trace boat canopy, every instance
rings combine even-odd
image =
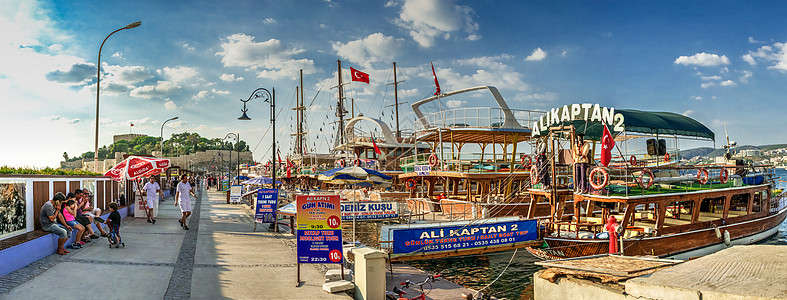
[[[629,109],[616,109],[615,112],[621,114],[624,119],[623,125],[625,132],[629,132],[658,135],[670,135],[692,137],[703,139],[714,140],[716,136],[711,130],[701,123],[689,117],[683,115],[670,112],[652,112]],[[599,141],[603,134],[603,123],[580,120],[567,121],[562,122],[564,126],[573,125],[577,133],[585,134],[583,139]],[[612,134],[622,135],[622,132],[616,132]],[[608,127],[612,131],[612,125]]]

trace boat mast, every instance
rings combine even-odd
[[[393,84],[394,86],[395,106],[396,128],[396,137],[399,138],[401,137],[401,133],[399,124],[399,120],[398,99],[398,91],[397,87],[399,82],[397,80],[396,66],[396,62],[393,62],[393,72],[394,80]]]
[[[337,138],[335,142],[335,147],[344,144],[344,115],[346,112],[343,107],[343,101],[344,97],[343,92],[343,87],[341,71],[341,61],[337,59],[338,71],[338,93],[337,110],[336,115],[339,119],[337,130]]]
[[[304,94],[303,75],[303,71],[304,70],[300,69],[300,102],[298,105],[298,114],[299,118],[298,129],[298,140],[296,144],[298,145],[298,149],[297,153],[299,153],[302,158],[305,152],[304,145],[304,139],[303,135],[305,134],[303,130],[304,116],[305,107],[304,104]]]

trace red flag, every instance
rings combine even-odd
[[[374,149],[374,152],[379,155],[381,155],[381,152],[377,144],[376,143],[374,136],[372,134],[372,137],[371,137]]]
[[[281,157],[280,158],[280,153],[277,153],[278,161],[278,162],[281,166],[282,162]]]
[[[602,165],[606,167],[608,166],[612,156],[611,153],[612,149],[615,145],[615,142],[605,123],[604,125],[603,134],[601,143],[602,147],[600,155]]]
[[[366,73],[357,70],[351,67],[350,69],[352,76],[352,81],[357,81],[364,82],[368,84],[370,83],[369,75]]]
[[[286,177],[289,178],[291,177],[291,168],[288,166],[286,170]]]
[[[435,95],[437,95],[441,94],[441,89],[439,85],[438,79],[437,79],[433,64],[430,62],[431,67],[433,72],[434,79],[436,87],[436,92],[433,94]]]
[[[288,156],[286,159],[286,160],[288,168],[290,168],[294,167],[294,163],[292,163],[292,162],[289,158]]]
[[[133,127],[135,125],[133,123],[129,123],[131,124],[129,125]]]

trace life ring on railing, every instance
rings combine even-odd
[[[339,161],[338,159],[338,165],[343,168],[344,167],[346,167],[346,163],[344,159],[340,159]]]
[[[428,162],[431,167],[435,167],[438,164],[439,160],[436,154],[433,153],[429,156],[428,161]]]
[[[316,166],[312,166],[311,170],[313,174],[316,174],[317,173],[317,169]]]
[[[360,167],[362,163],[360,159],[355,159],[353,162],[354,166],[359,167]]]
[[[596,167],[588,174],[590,186],[597,190],[603,189],[605,187],[609,184],[609,175],[606,169],[600,167]],[[603,180],[597,181],[596,173],[600,172],[602,176],[598,177]]]
[[[647,168],[643,168],[639,177],[636,181],[637,185],[644,189],[649,189],[654,184],[655,178],[654,174],[651,170]],[[650,176],[647,184],[644,183],[644,176],[646,175]]]
[[[538,176],[538,168],[535,166],[537,165],[532,165],[530,170],[530,174],[529,175],[531,180],[531,184],[533,185],[537,184],[539,179]]]
[[[416,184],[414,179],[410,178],[405,183],[406,188],[409,190],[414,190],[416,188]]]
[[[521,162],[522,168],[526,168],[531,166],[532,164],[532,159],[529,155],[525,154],[524,154],[521,159]],[[525,163],[526,159],[528,160],[527,164]]]
[[[664,158],[664,162],[667,163],[665,162],[670,162],[670,157],[669,153],[665,153]]]
[[[722,185],[728,181],[728,172],[726,168],[722,168],[720,171],[719,178]]]
[[[636,156],[632,155],[630,157],[629,163],[630,161],[631,166],[636,166],[637,162]]]
[[[697,179],[700,184],[705,184],[707,183],[709,178],[709,174],[707,170],[703,168],[700,168],[698,171],[697,175]]]

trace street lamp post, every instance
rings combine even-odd
[[[237,119],[242,120],[251,120],[246,113],[247,112],[246,103],[253,99],[262,98],[263,101],[270,103],[270,119],[272,126],[272,163],[273,167],[271,175],[272,183],[272,187],[276,190],[276,140],[275,138],[276,134],[275,117],[276,119],[275,108],[275,88],[272,88],[272,92],[267,90],[266,88],[256,88],[247,100],[239,99],[243,103],[242,116]],[[276,224],[276,219],[273,225],[275,231],[278,232],[278,227]]]
[[[172,121],[178,119],[177,115],[176,117],[171,118],[162,123],[161,127],[160,136],[161,137],[160,146],[162,154],[162,158],[165,157],[163,149],[163,128],[166,123],[170,121]]]
[[[226,135],[224,139],[230,138],[234,136],[236,140],[236,144],[235,147],[238,147],[239,141],[239,133],[230,133]],[[239,179],[237,177],[239,177],[239,173],[240,157],[239,158],[240,153],[238,150],[237,157],[237,161],[238,169],[236,177],[237,180],[239,181]],[[231,172],[231,167],[230,169],[230,173],[228,173],[228,178],[229,177]],[[230,159],[231,157],[231,151],[230,153]],[[230,161],[230,166],[231,164],[231,159]],[[232,149],[229,150],[232,151]]]
[[[129,29],[137,27],[141,25],[141,21],[137,21],[130,24],[122,28],[116,30],[111,33],[103,40],[99,50],[98,56],[97,73],[97,86],[96,109],[95,132],[95,136],[94,159],[94,172],[98,174],[98,152],[98,144],[99,122],[99,107],[100,85],[100,73],[101,65],[100,61],[101,57],[101,53],[104,44],[109,37],[113,34],[117,32],[125,29]]]

